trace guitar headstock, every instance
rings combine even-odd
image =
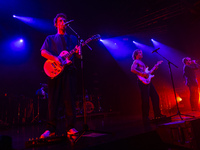
[[[102,37],[98,34],[95,34],[97,35],[94,35],[90,38],[89,38],[84,42],[87,43],[93,40],[98,40]]]
[[[157,62],[157,65],[159,65],[164,61],[161,60]]]
[[[90,38],[93,40],[98,40],[102,37],[98,34],[94,35]]]

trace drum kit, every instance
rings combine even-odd
[[[47,118],[46,119],[47,115],[47,110],[46,112],[48,103],[47,100],[48,96],[47,92],[47,88],[48,88],[47,84],[43,83],[40,83],[41,87],[41,88],[36,91],[37,99],[37,109],[34,109],[37,111],[37,115],[35,116],[31,122],[32,124],[35,120],[36,121],[40,122],[42,120],[46,120]],[[39,110],[43,110],[42,112]]]
[[[40,108],[48,105],[47,97],[48,99],[47,88],[48,90],[48,85],[44,83],[40,83],[41,87],[41,88],[36,91],[37,99],[37,103],[35,111],[38,111],[34,113],[36,114],[36,115],[31,122],[37,121],[41,121],[41,115],[44,116],[40,110],[47,110],[47,107],[46,109]],[[89,95],[86,89],[86,96],[85,94],[86,104],[86,112],[87,114],[94,113],[102,112],[101,101],[101,96],[90,94]],[[84,114],[83,101],[83,95],[77,95],[76,98],[76,113],[77,115],[81,115]],[[45,115],[47,113],[46,111]]]
[[[97,113],[102,111],[101,102],[101,96],[98,96],[90,94],[86,94],[85,96],[86,102],[86,113],[90,114],[91,113]],[[80,115],[84,113],[83,102],[83,96],[81,95],[77,95],[76,100],[76,111],[77,115]]]

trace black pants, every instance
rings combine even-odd
[[[70,69],[66,67],[63,72],[53,79],[49,79],[48,86],[48,103],[49,121],[47,127],[47,129],[53,132],[56,130],[57,121],[59,109],[59,106],[64,105],[65,109],[65,117],[66,121],[65,126],[66,130],[69,130],[70,128],[74,128],[75,123],[76,119],[75,99],[76,91],[76,71],[74,68]]]
[[[154,117],[159,117],[161,114],[159,106],[159,96],[152,83],[148,84],[149,85],[144,84],[139,80],[138,79],[138,84],[140,88],[141,93],[142,105],[142,113],[143,119],[148,119],[149,115],[149,108],[150,108],[149,103],[149,99],[150,97],[152,102],[154,113]]]
[[[190,91],[190,102],[192,110],[199,110],[198,104],[199,98],[198,86],[188,86]]]

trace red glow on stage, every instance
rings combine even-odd
[[[177,101],[178,103],[182,101],[182,98],[179,96],[177,96]]]

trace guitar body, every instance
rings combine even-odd
[[[68,57],[64,60],[62,60],[62,57],[68,54],[70,52],[66,51],[62,51],[58,57],[59,57],[61,61],[61,65],[58,64],[51,60],[47,60],[44,65],[44,70],[47,75],[52,78],[56,77],[56,76],[62,72],[66,64],[67,65],[68,65],[72,63],[69,59]]]
[[[149,69],[148,71],[149,67],[146,68],[144,72],[148,74],[148,78],[143,77],[138,75],[139,80],[143,82],[143,83],[147,85],[148,84],[152,81],[150,80],[155,76],[153,75],[152,74],[152,73],[158,66],[159,65],[164,61],[158,61],[156,65],[149,71]]]
[[[152,81],[150,80],[155,76],[151,74],[148,73],[151,72],[147,69],[149,69],[148,66],[145,70],[145,73],[149,74],[148,78],[143,77],[139,76],[138,75],[139,80],[143,82],[144,84],[148,84]]]

